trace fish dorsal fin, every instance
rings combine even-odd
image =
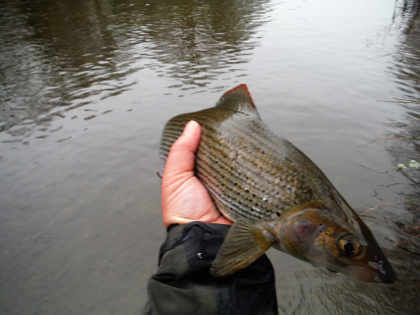
[[[238,111],[247,114],[252,114],[259,115],[252,97],[250,93],[246,84],[240,84],[234,88],[224,93],[217,103],[215,107],[222,108],[227,110]]]
[[[237,220],[232,226],[229,231],[210,268],[210,272],[213,276],[218,277],[226,276],[231,274],[238,270],[243,269],[263,255],[268,248],[273,244],[275,240],[273,235],[266,229],[265,229],[263,224],[255,224],[240,220]]]

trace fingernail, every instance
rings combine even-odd
[[[192,121],[189,121],[186,125],[184,129],[184,134],[188,134],[192,133],[195,128],[196,128],[198,124],[196,121],[190,120]]]

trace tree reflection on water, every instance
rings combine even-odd
[[[397,0],[392,21],[388,9],[384,16],[374,11],[367,13],[374,23],[367,23],[392,34],[392,48],[379,51],[391,57],[379,61],[360,86],[350,86],[346,92],[337,81],[356,82],[344,76],[362,71],[357,62],[371,66],[376,52],[364,46],[341,46],[343,39],[340,25],[335,29],[317,30],[300,8],[313,5],[313,19],[321,22],[330,15],[352,17],[359,14],[364,2],[349,16],[333,1],[290,1],[291,6],[281,6],[285,1],[253,0],[167,0],[157,1],[81,0],[63,1],[41,0],[8,0],[3,2],[0,14],[0,131],[3,138],[15,140],[24,133],[31,134],[31,128],[41,129],[44,136],[53,131],[37,125],[58,116],[67,120],[54,119],[55,128],[62,123],[63,127],[58,136],[39,141],[30,138],[26,147],[1,141],[1,191],[6,200],[2,202],[3,288],[0,309],[18,314],[48,311],[55,314],[68,313],[93,313],[97,310],[121,312],[136,308],[145,295],[137,294],[138,287],[145,284],[149,274],[142,274],[146,266],[153,268],[156,258],[138,251],[139,238],[154,253],[160,240],[149,240],[151,233],[149,222],[157,209],[139,214],[139,205],[155,197],[146,172],[156,157],[151,137],[159,137],[161,120],[167,115],[167,107],[152,108],[145,115],[141,104],[133,114],[110,116],[83,124],[72,116],[91,107],[102,108],[108,102],[112,110],[119,107],[131,94],[136,100],[143,97],[145,83],[152,74],[159,85],[147,100],[156,103],[168,101],[172,97],[161,97],[165,93],[186,93],[195,103],[194,94],[204,92],[198,98],[208,101],[209,94],[221,95],[221,84],[246,76],[248,67],[266,74],[273,61],[303,65],[289,68],[282,80],[290,83],[282,92],[278,92],[278,64],[262,83],[272,95],[271,112],[289,117],[292,125],[301,113],[291,109],[300,91],[308,97],[300,100],[302,112],[307,112],[297,125],[313,142],[326,143],[325,164],[346,167],[346,161],[336,161],[328,152],[342,150],[347,143],[329,142],[324,133],[317,133],[318,123],[327,122],[323,114],[331,110],[331,120],[343,121],[341,104],[353,101],[359,114],[347,117],[349,125],[330,127],[331,133],[343,133],[338,139],[353,140],[355,129],[373,122],[368,118],[360,124],[351,117],[364,118],[364,106],[383,94],[395,96],[389,103],[375,103],[365,115],[379,116],[377,125],[361,130],[378,131],[373,135],[366,135],[366,142],[381,134],[382,142],[359,161],[376,161],[388,168],[390,155],[394,165],[420,159],[420,34],[419,1]],[[412,314],[419,309],[418,290],[420,263],[418,169],[408,169],[401,173],[387,169],[367,184],[360,186],[360,178],[348,170],[364,172],[358,166],[343,170],[343,181],[349,181],[348,187],[384,187],[380,193],[391,199],[392,206],[380,204],[364,217],[370,223],[398,274],[399,282],[389,286],[359,283],[309,267],[285,269],[281,256],[276,276],[280,311],[286,314]],[[294,54],[301,45],[292,45],[286,58],[276,58],[281,46],[268,42],[276,37],[284,47],[301,42],[305,44],[298,59]],[[269,25],[272,37],[261,38],[260,29],[271,17],[271,9],[276,22]],[[397,108],[395,117],[381,115],[382,105]],[[322,106],[324,100],[333,100],[344,93],[343,103]],[[331,69],[328,75],[310,74],[316,68]],[[349,141],[350,152],[358,155],[358,142]],[[373,7],[393,9],[385,4],[377,0]],[[99,127],[93,132],[80,132],[87,126]],[[313,45],[327,46],[311,55]],[[382,202],[375,196],[362,204]],[[319,94],[319,103],[305,101]],[[259,60],[252,65],[248,64],[254,53]],[[132,231],[125,231],[128,219],[132,222]],[[69,261],[66,270],[56,261]],[[329,59],[333,54],[338,57],[336,65]],[[103,211],[112,204],[118,211]],[[385,126],[383,116],[394,119]],[[321,85],[311,88],[315,81],[326,81]],[[384,94],[384,82],[392,91]],[[111,267],[109,261],[123,257]],[[373,85],[364,91],[364,82]],[[322,38],[331,32],[338,36]],[[84,239],[85,227],[90,236]],[[311,120],[319,121],[315,124],[305,124]],[[119,231],[114,236],[116,221]]]
[[[404,147],[391,149],[391,151],[395,156],[399,152],[404,153],[405,156],[395,158],[401,161],[405,161],[408,159],[420,159],[420,126],[419,122],[420,116],[420,112],[419,108],[420,102],[420,2],[416,0],[396,1],[397,4],[394,15],[394,22],[397,20],[396,15],[400,15],[397,24],[402,34],[398,54],[395,55],[392,72],[396,78],[396,82],[404,97],[395,100],[395,102],[404,108],[406,112],[406,121],[397,125],[399,133],[395,135],[406,145]],[[420,173],[414,173],[415,169],[411,168],[405,171],[410,173],[410,175],[406,174],[412,182],[419,184]]]
[[[257,29],[264,21],[267,1],[231,1],[172,1],[166,0],[157,2],[137,1],[133,3],[122,1],[95,1],[91,0],[61,1],[6,1],[0,21],[3,26],[0,37],[3,44],[0,50],[0,63],[4,72],[0,79],[3,88],[1,92],[0,130],[5,130],[24,120],[37,120],[41,114],[62,106],[68,110],[123,93],[138,83],[139,76],[129,76],[141,70],[154,70],[158,75],[170,78],[176,82],[172,87],[187,89],[203,88],[222,73],[237,72],[237,76],[244,75],[239,65],[248,62],[253,49],[258,45]]]
[[[402,35],[398,52],[395,56],[392,71],[396,78],[396,82],[404,97],[395,100],[395,103],[404,108],[406,114],[404,121],[396,121],[392,123],[395,132],[390,138],[391,141],[388,150],[394,158],[396,163],[406,163],[411,160],[420,161],[420,82],[420,2],[415,0],[397,1],[396,12],[395,16],[399,11],[400,17],[399,24]],[[420,169],[412,167],[400,171],[409,181],[413,188],[413,192],[407,194],[407,201],[408,207],[413,214],[418,228],[417,234],[420,236],[420,201],[418,191],[420,183]]]
[[[416,0],[406,0],[402,1],[396,1],[396,5],[393,19],[394,25],[401,31],[400,44],[391,69],[398,87],[402,93],[403,97],[394,100],[395,105],[404,108],[405,116],[403,120],[391,122],[392,132],[387,140],[387,149],[393,158],[395,166],[399,163],[407,164],[411,160],[420,161],[420,2]],[[418,290],[418,281],[420,266],[419,256],[420,252],[420,195],[419,191],[420,179],[420,168],[409,167],[399,171],[407,180],[407,184],[399,186],[397,182],[393,188],[401,196],[402,204],[412,216],[394,219],[398,232],[399,240],[393,253],[398,260],[404,272],[401,276],[406,279],[406,288],[409,296]],[[414,296],[406,302],[415,305],[419,303]]]

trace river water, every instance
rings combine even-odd
[[[139,314],[145,301],[147,280],[156,269],[158,248],[165,235],[160,216],[158,143],[163,125],[174,114],[211,107],[224,92],[240,83],[247,83],[263,119],[274,132],[291,140],[317,163],[370,227],[396,270],[399,281],[392,285],[365,284],[323,271],[276,251],[268,252],[276,270],[279,311],[284,314],[416,314],[420,308],[420,252],[419,171],[411,160],[420,161],[420,11],[418,1],[370,0],[341,1],[329,0],[230,0],[185,1],[179,0],[79,0],[65,1],[37,0],[1,1],[0,20],[0,261],[0,314]],[[402,163],[408,168],[397,170],[398,163]]]

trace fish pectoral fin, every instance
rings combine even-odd
[[[243,221],[237,221],[232,226],[229,231],[210,268],[210,272],[213,276],[218,277],[226,276],[246,267],[263,255],[274,242],[274,237],[268,230],[264,229],[263,224],[250,223]]]

